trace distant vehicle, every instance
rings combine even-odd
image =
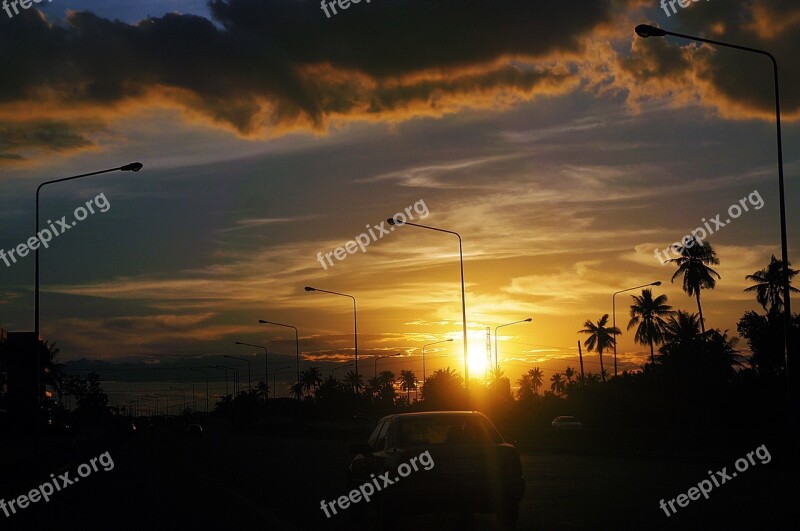
[[[190,424],[186,431],[187,435],[195,437],[199,437],[203,435],[203,427],[199,424]]]
[[[350,450],[357,455],[350,464],[347,476],[347,489],[352,490],[383,475],[396,481],[380,490],[370,502],[355,504],[348,509],[355,520],[363,517],[363,510],[377,509],[380,526],[389,528],[401,517],[411,512],[420,514],[445,512],[472,513],[494,512],[504,529],[513,529],[518,518],[519,506],[525,490],[525,485],[518,449],[505,441],[488,418],[479,412],[461,411],[396,414],[382,417],[366,444],[353,444]],[[427,452],[431,458],[415,462],[416,468],[402,477],[397,467]],[[426,460],[431,466],[422,467]]]
[[[579,430],[583,427],[582,423],[572,416],[558,416],[551,422],[551,426],[555,429],[560,430]]]

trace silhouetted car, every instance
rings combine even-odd
[[[551,423],[551,425],[554,429],[561,430],[579,430],[583,427],[582,423],[572,416],[559,416],[554,419]]]
[[[203,435],[203,427],[199,424],[190,424],[187,428],[186,433],[190,436],[195,437],[199,437]]]
[[[448,512],[471,513],[494,512],[502,526],[512,530],[516,523],[525,486],[519,454],[514,446],[505,442],[491,421],[479,412],[457,411],[391,414],[379,421],[366,444],[352,444],[351,451],[357,454],[350,465],[347,478],[348,489],[352,490],[370,482],[377,482],[382,488],[369,503],[361,502],[350,506],[351,516],[357,521],[368,507],[377,509],[381,526],[390,528],[399,517],[409,514]],[[414,467],[403,467],[404,475],[398,468],[413,461]],[[390,479],[394,484],[385,485],[381,475]]]

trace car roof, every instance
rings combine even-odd
[[[475,415],[484,416],[482,412],[476,411],[430,411],[426,412],[421,412],[401,413],[388,415],[381,418],[380,421],[398,418],[408,418],[432,416],[453,415],[458,415],[471,416]]]

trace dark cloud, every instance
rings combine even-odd
[[[22,155],[13,151],[24,149],[34,149],[38,148],[56,151],[72,151],[90,147],[94,144],[74,128],[80,124],[71,124],[61,121],[35,120],[26,122],[10,122],[0,123],[0,158],[12,160],[25,160]]]
[[[317,0],[212,0],[209,5],[214,21],[199,16],[174,14],[144,20],[135,25],[104,19],[89,12],[70,13],[65,27],[50,24],[36,10],[27,10],[12,19],[0,19],[0,60],[5,70],[0,79],[0,120],[39,121],[39,134],[16,133],[0,150],[9,158],[8,146],[45,145],[53,149],[80,148],[86,140],[72,122],[87,115],[102,121],[142,104],[179,104],[191,117],[252,136],[298,129],[324,130],[333,119],[400,120],[422,115],[437,116],[464,108],[500,108],[540,94],[558,94],[581,86],[574,65],[587,61],[614,63],[612,50],[599,54],[584,53],[585,37],[614,38],[621,34],[613,24],[629,6],[613,0],[436,0],[365,0],[327,19]],[[768,46],[789,64],[796,9],[787,1],[774,0],[737,9],[721,2],[683,10],[674,20],[690,30],[705,34],[715,31],[734,41]],[[754,91],[751,71],[733,68],[741,59],[735,54],[708,54],[697,73],[727,100],[757,111],[770,108],[769,83]],[[627,82],[658,77],[687,77],[694,64],[674,43],[651,38],[635,47],[632,60],[622,59]],[[795,73],[785,76],[787,112],[797,112],[800,99],[792,97],[798,84]],[[777,20],[783,23],[772,35],[763,35]],[[50,137],[41,120],[52,121]]]
[[[0,22],[0,57],[6,74],[0,78],[0,105],[39,99],[44,109],[84,106],[109,110],[134,100],[161,97],[180,104],[199,115],[248,135],[265,127],[325,127],[329,116],[397,112],[434,107],[452,93],[462,98],[474,91],[517,90],[525,93],[540,85],[548,87],[546,70],[521,72],[491,64],[511,56],[545,57],[550,54],[579,52],[581,37],[609,18],[608,1],[577,0],[566,5],[559,0],[487,2],[482,0],[400,1],[353,4],[350,9],[328,20],[316,0],[217,0],[209,5],[221,28],[199,16],[171,14],[132,25],[100,18],[88,12],[71,13],[66,27],[52,26],[34,9]],[[434,70],[417,80],[408,77]]]
[[[651,38],[637,43],[632,57],[622,63],[624,69],[643,81],[652,80],[660,77],[668,81],[671,77],[684,84],[693,77],[707,84],[704,101],[721,109],[727,117],[758,116],[768,119],[774,118],[774,87],[772,77],[772,64],[766,56],[718,47],[704,46],[688,54],[673,50],[699,46],[685,39],[668,37],[664,39]],[[800,118],[800,72],[796,67],[797,32],[800,28],[800,8],[794,0],[748,0],[740,3],[716,2],[702,3],[683,10],[672,16],[668,30],[767,51],[776,57],[780,67],[783,113],[787,119]]]

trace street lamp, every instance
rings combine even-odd
[[[499,366],[498,357],[499,359],[498,341],[498,337],[497,332],[499,328],[525,322],[532,322],[532,318],[528,318],[526,319],[517,321],[501,325],[495,327],[495,370],[497,370]]]
[[[616,325],[615,302],[615,296],[618,294],[634,290],[645,287],[654,286],[660,286],[662,281],[657,281],[652,283],[634,287],[622,290],[615,292],[612,296],[612,331],[614,338],[614,375],[617,376],[617,348]]]
[[[354,296],[342,293],[325,290],[307,286],[303,289],[308,292],[320,292],[340,296],[351,298],[353,302],[354,320],[354,342],[355,364],[355,370],[356,374],[359,374],[358,369],[358,344],[357,321],[357,314],[356,299]]]
[[[332,378],[335,371],[336,370],[355,366],[354,365],[354,364],[350,363],[348,364],[336,367],[333,367],[331,370],[331,376]]]
[[[249,346],[257,348],[263,348],[265,353],[265,383],[268,384],[268,348],[265,346],[252,344],[238,341],[234,341],[236,345],[242,345]],[[249,364],[248,369],[249,371]]]
[[[296,373],[297,385],[300,385],[299,357],[299,337],[298,330],[295,326],[275,322],[264,320],[259,320],[259,324],[270,324],[274,325],[293,329],[295,333],[296,343]]]
[[[393,226],[397,225],[401,226],[406,225],[455,235],[458,239],[459,245],[461,280],[462,316],[463,340],[464,362],[465,385],[466,391],[469,392],[468,348],[466,316],[465,299],[464,260],[463,261],[462,240],[460,233],[452,231],[409,222],[396,220],[395,218],[390,218],[386,221]]]
[[[763,55],[768,57],[772,63],[774,84],[778,163],[779,204],[783,271],[784,317],[784,340],[787,395],[788,400],[793,386],[790,386],[789,369],[789,353],[792,352],[792,356],[796,355],[793,349],[792,319],[790,295],[790,273],[788,251],[786,216],[783,155],[778,67],[777,61],[773,55],[767,51],[699,37],[667,31],[660,28],[642,24],[635,28],[635,32],[641,37],[663,37],[668,35],[689,40]],[[792,411],[791,404],[788,411]]]
[[[238,369],[228,366],[223,366],[219,365],[214,367],[220,369],[225,369],[226,377],[226,392],[227,390],[227,370],[231,370],[234,371],[233,382],[233,386],[234,398],[238,393],[239,382],[238,373]]]
[[[273,398],[277,398],[276,389],[276,375],[278,371],[290,368],[292,367],[288,365],[287,366],[281,367],[274,369],[273,374]]]
[[[40,338],[40,269],[39,246],[38,243],[35,252],[35,296],[34,307],[35,319],[34,328],[37,353],[36,357],[37,363],[37,375],[36,379],[37,391],[37,401],[40,397],[41,381],[41,361],[38,352],[38,342]],[[35,199],[35,233],[38,238],[39,235],[39,199],[41,189],[46,185],[63,182],[96,175],[118,171],[127,171],[138,172],[143,166],[143,164],[136,162],[122,166],[99,171],[82,174],[69,177],[46,181],[42,183],[37,187]]]
[[[204,373],[206,382],[206,413],[210,412],[209,411],[209,387],[208,372],[204,370],[196,368],[190,368],[190,370],[191,370]]]
[[[192,387],[191,402],[192,405],[191,412],[194,413],[196,412],[196,401],[195,384],[194,382],[190,382],[178,381],[177,383],[181,384],[182,385],[191,385]]]
[[[389,354],[391,355],[378,356],[374,357],[374,371],[373,378],[377,378],[377,361],[381,359],[398,356],[404,354],[401,352],[397,352],[399,353]]]
[[[183,393],[183,411],[185,414],[186,408],[186,404],[185,389],[175,388],[177,387],[170,386],[170,389],[180,391]]]
[[[444,340],[435,342],[423,345],[422,350],[422,355],[423,377],[423,386],[426,380],[425,357],[425,349],[426,347],[438,344],[445,342],[452,342],[453,340],[452,338]]]
[[[251,381],[251,364],[250,360],[233,356],[228,355],[224,355],[223,357],[231,359],[233,359],[241,361],[245,361],[248,365],[248,390],[252,390]]]

